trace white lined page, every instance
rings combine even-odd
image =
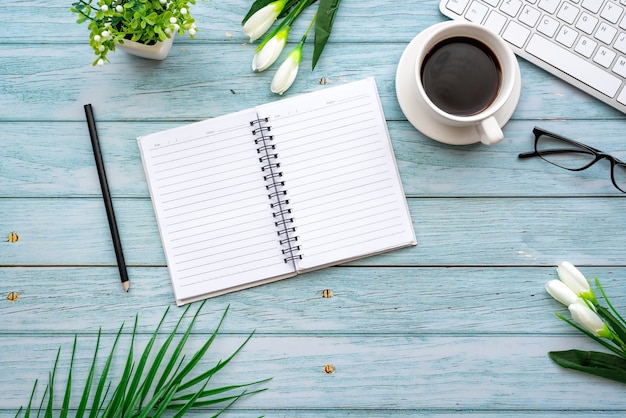
[[[414,244],[415,237],[409,212],[397,169],[374,79],[367,79],[307,95],[307,100],[301,100],[297,97],[258,107],[259,113],[269,117],[283,174],[301,249],[302,259],[298,261],[298,270],[302,271],[334,264]]]
[[[181,304],[196,299],[251,285],[260,281],[292,275],[293,267],[285,262],[278,241],[267,192],[258,161],[258,156],[249,121],[257,118],[253,111],[243,111],[138,138],[139,144],[177,302]]]

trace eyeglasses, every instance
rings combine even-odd
[[[605,159],[609,160],[611,164],[611,177],[613,185],[622,192],[626,194],[626,164],[618,159],[599,150],[589,146],[535,127],[533,130],[535,137],[535,150],[531,152],[522,153],[517,156],[520,158],[527,158],[537,156],[552,164],[565,169],[573,171],[581,171],[588,168],[600,160]]]

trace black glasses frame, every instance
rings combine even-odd
[[[614,187],[623,193],[626,193],[626,190],[623,189],[616,183],[614,174],[616,166],[622,166],[626,168],[626,163],[618,159],[595,148],[548,131],[536,126],[532,131],[535,136],[534,151],[522,153],[518,154],[518,158],[526,158],[538,156],[547,162],[558,167],[571,171],[581,171],[590,167],[600,160],[607,159],[611,164],[611,179]],[[581,168],[574,169],[561,166],[543,157],[545,155],[569,152],[575,152],[575,150],[570,149],[555,149],[539,151],[537,147],[539,139],[542,135],[551,137],[552,138],[577,147],[581,149],[581,152],[586,152],[594,156],[593,160]]]

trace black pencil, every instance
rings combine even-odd
[[[91,104],[84,105],[90,136],[100,183],[113,243],[123,289],[128,292],[130,285],[118,230],[107,180],[96,128],[95,121]]]

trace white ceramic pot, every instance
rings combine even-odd
[[[174,36],[173,36],[162,42],[158,42],[152,45],[148,45],[130,40],[124,40],[124,44],[118,43],[116,47],[130,54],[144,58],[156,60],[164,60],[167,56],[173,44]]]

